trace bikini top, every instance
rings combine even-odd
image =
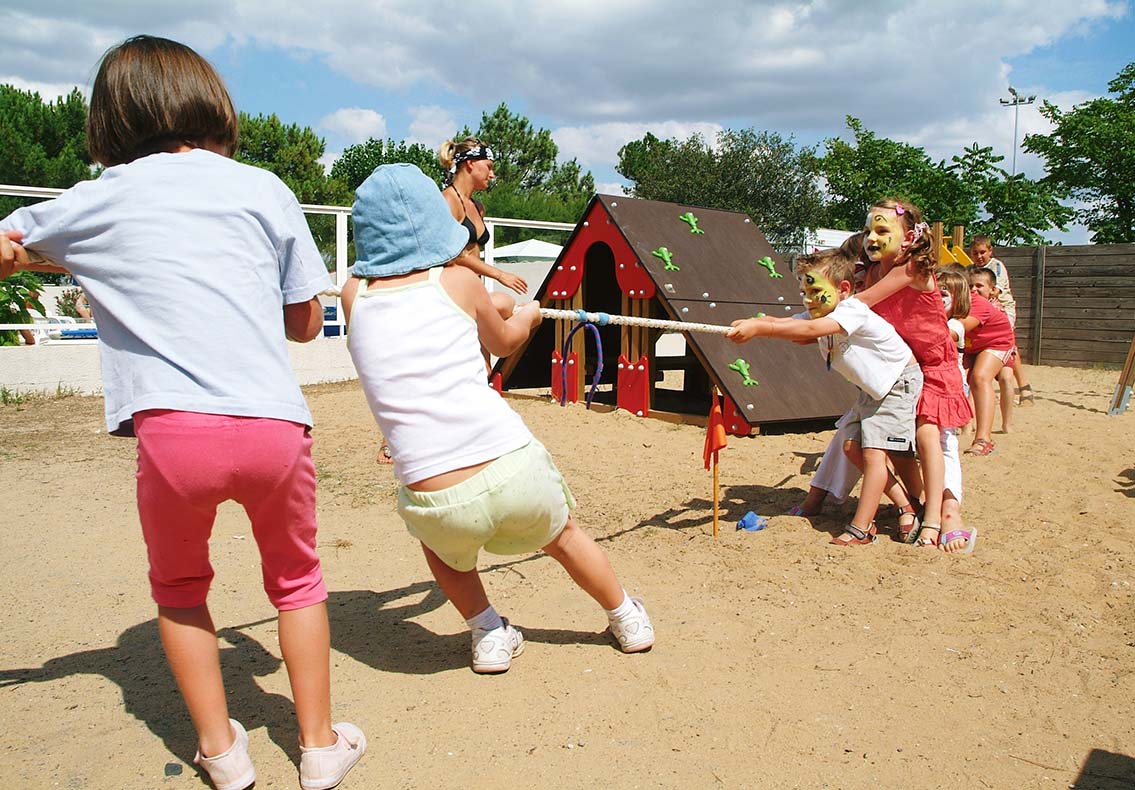
[[[483,230],[482,234],[478,237],[476,231],[475,224],[467,215],[460,223],[468,229],[470,238],[470,244],[475,243],[482,248],[488,241],[490,236],[487,227]]]
[[[469,233],[470,240],[470,244],[475,244],[482,248],[489,241],[490,235],[486,226],[479,237],[478,237],[474,222],[469,217],[467,212],[464,207],[465,205],[464,199],[454,185],[450,184],[448,188],[453,188],[455,192],[461,200],[461,204],[465,215],[461,220],[461,224],[466,227]]]

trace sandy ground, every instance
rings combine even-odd
[[[841,549],[827,543],[855,502],[812,520],[779,515],[800,499],[830,432],[733,439],[722,455],[723,530],[711,537],[710,475],[701,468],[701,429],[532,401],[513,402],[562,467],[579,500],[578,520],[604,545],[627,588],[644,597],[655,621],[659,643],[648,654],[622,656],[605,633],[603,613],[546,557],[483,558],[484,579],[498,608],[523,628],[530,646],[505,676],[474,676],[462,621],[435,590],[419,551],[394,514],[391,468],[374,464],[377,433],[353,382],[306,388],[317,421],[315,451],[320,480],[321,555],[330,587],[335,716],[361,724],[371,740],[369,753],[344,784],[344,788],[550,787],[1115,788],[1135,786],[1135,532],[1135,410],[1114,418],[1104,414],[1118,375],[1112,371],[1035,368],[1036,401],[990,458],[965,458],[967,518],[982,530],[975,555],[957,559],[883,538],[875,546]],[[195,738],[160,652],[133,501],[134,443],[104,435],[98,397],[45,398],[0,408],[0,483],[5,562],[0,669],[0,788],[200,788],[205,784],[191,764]],[[272,610],[260,589],[255,548],[243,512],[226,506],[213,533],[216,579],[211,595],[233,712],[248,727],[261,787],[297,788],[295,726]],[[736,532],[732,526],[749,509],[771,518],[764,532]]]

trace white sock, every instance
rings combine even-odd
[[[609,610],[605,610],[609,619],[613,622],[621,620],[634,612],[636,608],[630,596],[624,591],[624,598],[621,604],[614,609]]]
[[[490,604],[485,610],[466,621],[466,623],[471,630],[477,630],[490,631],[503,626],[503,620],[492,605]]]

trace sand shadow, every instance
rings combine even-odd
[[[1135,786],[1135,759],[1126,755],[1114,753],[1099,749],[1092,749],[1085,760],[1076,779],[1070,786],[1082,790],[1126,790]]]
[[[359,590],[331,592],[327,601],[331,623],[332,648],[370,667],[381,671],[411,675],[428,675],[447,671],[468,669],[470,660],[470,636],[464,628],[456,634],[437,634],[411,620],[449,603],[434,581],[430,579],[390,591]],[[523,612],[506,613],[523,632],[526,641],[534,643],[615,645],[604,633],[531,627],[524,622]],[[552,559],[541,553],[484,566],[480,573],[511,571],[524,575],[518,568],[543,558],[554,564]],[[464,626],[455,608],[452,612],[455,626]]]
[[[1116,482],[1120,487],[1116,489],[1116,492],[1121,493],[1130,498],[1135,498],[1135,468],[1130,468],[1119,472]]]
[[[125,711],[141,722],[162,741],[169,752],[191,768],[196,751],[196,738],[182,699],[166,663],[159,638],[156,618],[124,630],[113,647],[79,652],[49,660],[40,668],[0,669],[0,687],[54,681],[80,675],[101,675],[121,688]],[[270,675],[278,669],[280,660],[256,641],[235,629],[220,629],[222,671],[232,715],[240,720],[248,730],[266,726],[270,738],[298,764],[299,752],[293,705],[288,697],[264,691],[257,683],[255,677]]]

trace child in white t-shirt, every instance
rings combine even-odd
[[[855,259],[839,249],[824,251],[798,259],[796,266],[811,320],[763,317],[736,321],[726,337],[740,343],[755,337],[775,337],[794,341],[815,339],[830,368],[837,370],[861,391],[846,423],[850,437],[843,446],[850,460],[864,472],[858,508],[851,522],[831,543],[845,546],[872,543],[876,538],[875,515],[890,477],[887,467],[888,455],[903,478],[919,474],[914,456],[915,414],[922,386],[922,373],[910,349],[891,325],[853,296]]]

